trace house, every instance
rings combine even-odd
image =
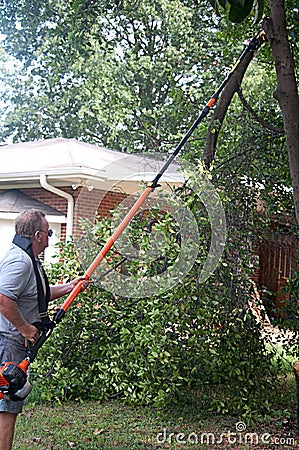
[[[0,148],[1,167],[0,174],[0,258],[9,247],[14,234],[14,220],[21,211],[32,207],[44,210],[50,225],[54,232],[49,247],[45,252],[45,260],[50,259],[54,252],[53,246],[59,240],[79,235],[81,231],[80,222],[81,217],[92,219],[97,215],[103,217],[109,215],[114,208],[125,198],[130,195],[137,196],[141,181],[148,182],[152,181],[164,162],[155,157],[124,153],[70,139],[57,138],[39,141],[5,145]],[[183,182],[183,178],[177,166],[171,165],[164,175],[161,181],[164,189],[168,189]]]

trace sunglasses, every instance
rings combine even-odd
[[[51,237],[53,234],[53,230],[51,229],[46,230],[48,231],[44,230],[38,230],[38,231],[47,233],[48,237]]]

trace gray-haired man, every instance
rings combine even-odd
[[[41,296],[45,302],[59,298],[71,292],[76,285],[84,277],[79,277],[68,283],[54,286],[49,286],[47,279],[38,259],[38,255],[43,252],[48,245],[48,239],[53,234],[43,211],[31,209],[22,213],[17,218],[15,224],[15,235],[12,246],[0,263],[0,365],[8,361],[20,362],[26,355],[25,340],[29,340],[33,345],[38,336],[38,330],[32,323],[40,321],[39,308],[39,300]],[[17,414],[22,411],[24,401],[13,401],[2,397],[0,401],[0,450],[11,450]]]

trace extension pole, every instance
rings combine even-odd
[[[254,51],[258,49],[263,41],[264,36],[264,32],[261,31],[247,43],[244,49],[239,56],[236,62],[226,77],[217,90],[212,96],[204,108],[199,116],[192,125],[186,134],[179,143],[173,152],[164,164],[154,179],[136,202],[112,235],[108,241],[88,268],[84,275],[85,280],[89,280],[91,276],[113,245],[117,239],[127,226],[138,211],[149,195],[158,185],[159,180],[179,153],[182,148],[187,141],[218,100],[220,94],[234,73],[237,67],[247,54],[247,53],[252,52],[252,57]],[[73,290],[61,306],[55,315],[54,322],[57,323],[61,320],[67,310],[82,289],[83,279]]]
[[[96,269],[102,261],[115,242],[139,210],[141,206],[149,195],[153,190],[152,186],[148,186],[130,210],[117,228],[99,253],[90,265],[86,271],[84,275],[85,280],[89,280],[92,274]],[[84,281],[84,280],[78,283],[69,295],[55,315],[54,321],[58,323],[61,319],[78,294],[81,292]]]
[[[250,51],[253,57],[255,51],[260,47],[264,40],[264,32],[260,31],[257,35],[247,42],[244,49],[239,56],[236,62],[224,80],[205,106],[199,116],[192,125],[186,134],[179,143],[173,152],[164,164],[154,179],[146,188],[139,198],[116,229],[112,235],[86,271],[84,275],[84,280],[80,281],[71,292],[67,298],[57,311],[52,322],[52,327],[45,333],[43,333],[32,348],[31,357],[31,361],[35,358],[37,351],[49,336],[52,332],[54,327],[59,323],[74,300],[81,291],[84,281],[88,281],[93,273],[102,261],[115,242],[139,210],[142,205],[150,194],[158,185],[159,180],[168,168],[197,127],[208,114],[218,100],[219,96],[240,63]]]

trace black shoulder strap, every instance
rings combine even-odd
[[[16,233],[12,242],[19,247],[28,254],[32,261],[36,279],[37,285],[38,297],[39,317],[41,320],[42,326],[47,328],[50,322],[47,311],[48,307],[48,303],[50,298],[50,289],[48,279],[45,272],[41,266],[45,280],[46,290],[46,295],[44,291],[39,271],[33,252],[32,247],[32,243],[30,239],[21,236]]]

